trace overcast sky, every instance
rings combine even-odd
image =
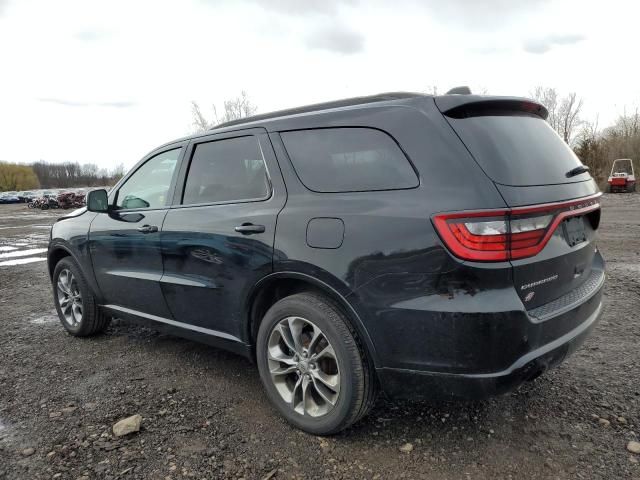
[[[185,0],[181,1],[137,0],[72,1],[0,0],[0,160],[26,162],[37,160],[93,162],[107,168],[123,162],[128,168],[157,145],[192,132],[190,102],[195,99],[209,116],[211,107],[246,90],[261,112],[346,97],[390,91],[426,91],[435,85],[441,91],[462,84],[494,94],[526,95],[537,85],[556,87],[561,93],[575,91],[585,99],[585,117],[600,116],[600,126],[612,122],[619,113],[640,103],[640,56],[636,22],[640,16],[640,2],[617,0],[598,1],[492,0],[394,0],[390,1],[326,0]]]

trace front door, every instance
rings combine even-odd
[[[187,324],[190,328],[231,340],[243,339],[242,318],[248,293],[258,280],[271,272],[276,218],[286,199],[283,180],[267,135],[261,128],[246,131],[214,135],[200,139],[190,146],[185,158],[190,158],[190,165],[181,176],[175,206],[170,209],[163,224],[162,235],[164,262],[164,273],[161,283],[165,298],[175,320]]]
[[[182,145],[153,155],[125,180],[110,197],[111,207],[110,212],[98,214],[90,226],[89,243],[94,272],[105,303],[115,310],[142,316],[170,317],[159,283],[163,271],[160,234],[172,195]]]

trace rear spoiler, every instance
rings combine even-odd
[[[475,116],[507,114],[511,112],[521,112],[524,114],[534,115],[546,120],[548,115],[548,111],[542,104],[530,99],[518,97],[506,97],[471,95],[443,95],[434,98],[437,107],[444,115],[455,118],[463,118]]]

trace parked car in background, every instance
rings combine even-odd
[[[32,191],[24,191],[22,192],[18,192],[17,196],[22,203],[28,203],[30,202],[37,197],[36,193]]]
[[[599,191],[588,170],[546,122],[546,108],[528,99],[460,94],[436,96],[395,93],[319,104],[225,123],[210,131],[165,144],[142,159],[109,193],[100,189],[88,193],[88,207],[58,220],[52,228],[48,259],[55,305],[63,327],[73,336],[88,336],[104,331],[112,316],[149,321],[186,337],[221,346],[255,360],[268,398],[288,421],[311,434],[332,434],[352,424],[369,411],[380,388],[392,398],[480,398],[505,392],[559,364],[580,345],[595,326],[602,311],[604,261],[595,243],[600,219]]]
[[[0,204],[5,204],[20,203],[21,201],[16,192],[6,192],[4,193],[0,193]]]

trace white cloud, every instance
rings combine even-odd
[[[547,52],[556,46],[570,45],[584,41],[586,36],[579,34],[564,34],[560,35],[556,34],[546,36],[528,39],[524,41],[523,48],[527,53],[540,54]]]
[[[57,105],[68,107],[98,107],[121,108],[127,108],[135,106],[137,103],[130,101],[114,101],[92,102],[52,98],[39,98],[39,102],[51,103]]]
[[[319,49],[342,54],[353,54],[358,53],[364,50],[364,37],[360,34],[342,25],[334,24],[318,29],[308,36],[305,41],[306,45],[312,49]]]
[[[108,38],[111,34],[108,32],[103,30],[98,27],[93,29],[84,29],[76,33],[75,33],[74,37],[78,40],[86,42],[94,42],[104,40]]]

